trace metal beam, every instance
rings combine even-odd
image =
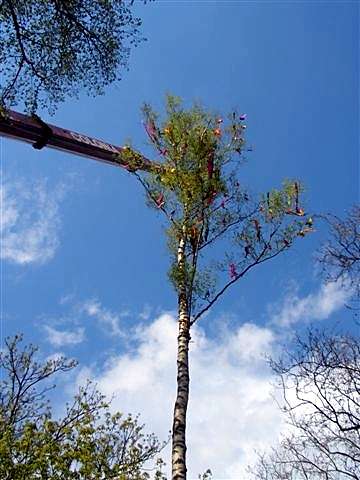
[[[126,162],[121,160],[121,153],[125,147],[117,146],[92,137],[46,123],[36,116],[30,116],[10,110],[6,110],[5,115],[0,115],[0,135],[6,137],[30,143],[34,148],[39,149],[47,147],[82,156],[115,166],[130,169]],[[153,171],[156,167],[161,168],[159,164],[152,162],[137,152],[136,153],[136,164],[138,170],[149,171]]]

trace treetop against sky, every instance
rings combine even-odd
[[[332,212],[342,217],[358,198],[358,108],[356,100],[358,84],[357,44],[358,34],[358,5],[353,2],[273,3],[245,2],[158,2],[145,5],[135,3],[135,12],[143,21],[143,35],[149,39],[132,52],[128,71],[117,86],[108,88],[104,96],[93,99],[81,94],[80,99],[64,102],[51,120],[45,111],[39,112],[45,120],[121,146],[129,141],[148,158],[157,159],[147,142],[139,111],[145,100],[161,111],[165,93],[171,91],[183,98],[188,107],[195,99],[217,112],[237,110],[246,113],[247,141],[252,148],[241,171],[241,183],[254,192],[266,192],[285,177],[299,179],[304,186],[304,205],[313,212]],[[173,397],[176,326],[173,315],[175,298],[166,278],[168,263],[161,221],[146,208],[142,190],[128,173],[88,160],[44,149],[38,152],[22,144],[1,139],[3,209],[2,214],[3,336],[23,330],[26,340],[39,344],[45,356],[61,352],[79,359],[80,369],[72,378],[73,384],[90,376],[100,381],[102,392],[115,395],[115,408],[125,412],[142,413],[141,420],[163,438],[167,438]],[[262,352],[276,353],[279,339],[285,340],[295,328],[313,321],[329,325],[345,316],[341,309],[347,295],[338,284],[323,285],[316,275],[313,253],[326,234],[319,222],[315,232],[287,254],[242,281],[208,316],[213,321],[196,324],[190,345],[193,365],[188,439],[195,460],[189,466],[190,479],[211,466],[216,478],[239,478],[252,455],[253,448],[271,443],[280,429],[277,413],[270,400],[269,374],[262,360]],[[201,416],[204,404],[209,405],[208,420],[218,423],[216,437]],[[73,387],[71,381],[63,387],[64,398]],[[212,381],[205,377],[209,367],[214,373]],[[205,449],[201,438],[210,439]]]

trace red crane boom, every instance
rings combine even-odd
[[[46,147],[52,148],[93,159],[119,167],[127,168],[126,161],[122,162],[120,155],[124,147],[114,145],[92,137],[46,123],[36,115],[30,116],[10,110],[7,110],[4,115],[0,114],[0,135],[6,137],[26,142],[31,143],[34,148],[39,149]],[[137,152],[137,169],[147,171],[153,170],[157,164],[147,159]]]

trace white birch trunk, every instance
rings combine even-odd
[[[188,359],[190,335],[190,320],[188,316],[188,309],[185,285],[179,285],[178,304],[178,325],[179,323],[178,338],[177,367],[177,393],[173,418],[172,441],[172,480],[186,480],[187,476],[186,459],[186,416],[189,393],[189,368]],[[178,266],[180,270],[184,268],[185,252],[185,246],[186,240],[185,237],[179,240],[178,255]]]

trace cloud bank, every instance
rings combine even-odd
[[[124,334],[121,327],[121,317],[127,316],[127,313],[125,312],[121,314],[116,314],[109,310],[103,307],[99,301],[95,299],[91,299],[86,301],[81,305],[77,308],[82,312],[91,317],[95,318],[105,331],[106,330],[111,336],[123,336]]]
[[[61,224],[59,210],[59,206],[64,196],[65,190],[62,185],[50,190],[44,181],[31,184],[21,180],[16,181],[2,181],[0,193],[1,205],[1,259],[20,265],[35,264],[42,264],[52,259],[59,244],[59,232]]]
[[[309,295],[303,297],[299,297],[296,291],[290,292],[282,301],[281,306],[276,308],[276,312],[272,316],[272,323],[282,326],[290,326],[300,322],[309,322],[317,320],[323,320],[327,318],[338,310],[341,309],[353,293],[349,286],[345,284],[343,280],[338,281],[321,285],[317,292],[310,293]]]
[[[44,325],[44,329],[48,340],[51,345],[58,347],[76,345],[83,342],[85,338],[85,328],[78,328],[74,330],[60,330],[53,327],[49,325]]]
[[[195,479],[209,467],[212,471],[215,480],[238,480],[248,478],[246,467],[256,461],[255,451],[264,451],[274,444],[287,429],[282,416],[273,398],[272,374],[264,359],[265,355],[276,356],[281,343],[295,325],[310,321],[326,319],[342,307],[351,293],[340,283],[323,285],[309,295],[301,296],[295,291],[289,293],[268,316],[268,322],[264,327],[253,323],[245,323],[229,330],[225,327],[219,328],[215,338],[207,334],[200,324],[193,327],[190,348],[190,398],[188,410],[188,479]],[[176,351],[177,325],[176,318],[171,313],[164,313],[151,321],[152,314],[147,311],[146,322],[135,326],[125,335],[120,327],[121,314],[114,313],[103,306],[99,300],[88,300],[79,307],[84,314],[94,318],[102,329],[127,340],[118,354],[111,349],[105,362],[100,368],[88,365],[79,373],[78,384],[90,377],[97,382],[100,390],[113,400],[112,408],[126,413],[140,413],[147,430],[152,431],[162,440],[167,438],[172,426],[172,414],[176,388]],[[165,461],[170,460],[170,444],[162,455]],[[284,326],[289,327],[284,337]]]
[[[255,458],[253,450],[264,448],[277,439],[281,428],[280,415],[271,397],[272,388],[270,384],[271,375],[263,359],[263,353],[271,353],[275,335],[270,330],[248,323],[216,340],[208,338],[200,327],[195,327],[192,333],[191,348],[190,396],[188,424],[188,443],[189,479],[193,479],[210,467],[216,479],[235,479],[246,478],[245,468]],[[167,438],[171,426],[173,405],[176,388],[176,346],[177,326],[175,318],[169,314],[163,314],[151,323],[136,330],[137,346],[130,351],[114,356],[108,361],[104,369],[96,375],[100,390],[110,397],[114,395],[113,408],[124,412],[141,413],[141,419],[149,430],[153,431],[162,439]],[[169,458],[169,447],[163,454],[165,460]],[[79,376],[84,379],[84,371]]]

